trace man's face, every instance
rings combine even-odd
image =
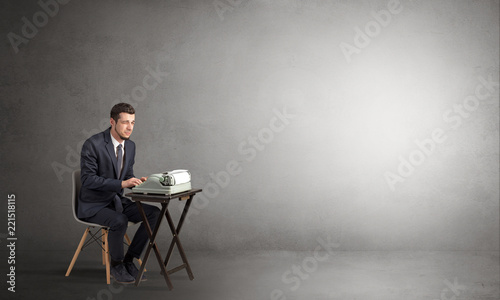
[[[112,128],[110,129],[115,133],[113,137],[117,138],[117,136],[122,140],[127,140],[129,139],[134,127],[135,123],[135,114],[121,113],[120,112],[117,122],[116,122],[112,119],[110,120]]]

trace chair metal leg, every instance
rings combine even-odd
[[[90,230],[90,227],[87,227],[77,248],[74,255],[69,267],[67,271],[65,276],[69,276],[72,269],[81,251],[87,236]]]

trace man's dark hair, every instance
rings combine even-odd
[[[110,114],[110,117],[117,122],[118,122],[119,116],[122,112],[130,114],[135,114],[135,110],[134,109],[130,104],[124,103],[118,103],[112,107]]]

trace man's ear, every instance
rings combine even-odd
[[[110,118],[110,125],[113,127],[115,124],[115,120],[112,118]]]

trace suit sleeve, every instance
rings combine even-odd
[[[126,159],[128,161],[128,165],[126,169],[126,173],[123,177],[124,181],[135,177],[134,173],[133,168],[135,161],[135,143],[132,141],[128,141],[126,142],[125,155],[126,158],[130,155],[130,159]]]
[[[131,178],[135,177],[133,169],[134,161],[134,157],[132,157],[132,159],[130,161],[129,166],[127,170],[127,172],[124,177],[124,180],[127,180]]]
[[[82,148],[81,155],[81,176],[82,186],[88,189],[120,193],[122,189],[121,184],[121,180],[113,178],[108,178],[100,176],[98,172],[99,166],[98,158],[98,153],[95,146],[91,141],[87,140],[84,144]]]

